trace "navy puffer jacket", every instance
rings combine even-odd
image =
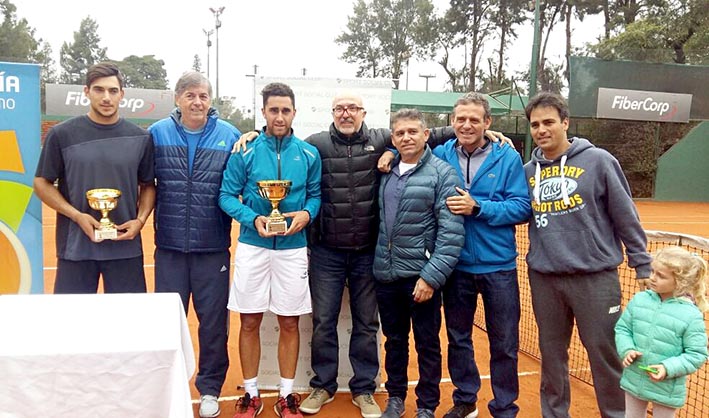
[[[386,184],[395,175],[390,173],[383,177],[379,195],[380,211],[380,222],[378,240],[375,252],[374,271],[376,279],[382,282],[392,282],[400,278],[420,277],[435,289],[440,288],[454,269],[464,242],[463,217],[451,213],[446,205],[446,198],[458,194],[454,188],[459,185],[459,179],[453,168],[447,163],[432,155],[430,149],[427,145],[423,156],[408,178],[400,199],[395,222],[391,229],[391,236],[388,236],[384,208],[383,194]],[[398,164],[398,158],[394,165]]]
[[[231,242],[230,235],[232,219],[222,211],[218,205],[218,199],[223,172],[234,144],[242,134],[228,122],[219,119],[217,111],[212,108],[208,114],[208,119],[198,143],[191,174],[188,167],[188,153],[186,132],[180,123],[180,109],[175,109],[170,116],[157,122],[149,127],[155,147],[155,173],[157,181],[157,193],[154,219],[155,223],[155,243],[158,248],[183,252],[213,252],[228,249]]]

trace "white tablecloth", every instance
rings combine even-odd
[[[19,417],[37,418],[44,417],[126,417],[185,418],[193,416],[190,398],[189,380],[195,370],[194,352],[183,308],[178,294],[161,294],[34,295],[0,295],[0,418]]]

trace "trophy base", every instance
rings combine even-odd
[[[95,229],[94,232],[95,240],[99,241],[100,240],[104,240],[108,239],[111,240],[117,238],[117,229],[113,228],[111,229]]]
[[[267,233],[285,233],[287,229],[287,223],[284,219],[283,221],[271,221],[267,222],[265,228]]]

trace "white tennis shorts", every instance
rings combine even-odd
[[[234,275],[229,296],[228,309],[234,311],[242,313],[262,313],[268,311],[280,316],[296,316],[312,313],[309,285],[307,247],[293,249],[275,250],[259,247],[239,242],[236,248]]]

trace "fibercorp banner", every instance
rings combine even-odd
[[[600,118],[668,122],[678,122],[687,123],[689,120],[692,98],[691,94],[670,93],[649,91],[629,90],[606,88],[598,88],[598,96],[596,117]]]
[[[159,120],[168,116],[175,106],[175,97],[173,92],[169,90],[164,90],[125,88],[125,95],[119,106],[121,116],[126,118]],[[86,114],[88,110],[89,100],[84,94],[82,85],[52,84],[46,84],[46,114],[56,116],[77,116]]]

